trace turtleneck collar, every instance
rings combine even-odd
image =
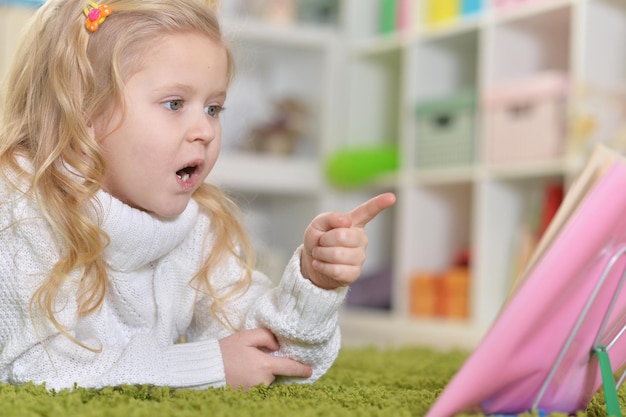
[[[134,271],[164,256],[181,243],[190,232],[196,223],[199,210],[197,203],[191,199],[184,212],[174,219],[168,220],[159,219],[143,211],[131,207],[102,190],[95,195],[102,208],[101,228],[108,234],[111,243],[105,250],[105,259],[111,269],[124,272]]]

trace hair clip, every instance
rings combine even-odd
[[[92,33],[97,31],[99,27],[112,12],[111,8],[105,4],[99,5],[94,2],[90,2],[86,8],[84,9],[84,13],[87,18],[85,24],[86,29]]]

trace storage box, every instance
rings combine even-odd
[[[554,158],[562,155],[565,149],[566,139],[566,99],[568,92],[568,82],[563,74],[547,72],[522,80],[503,84],[486,90],[483,99],[483,135],[486,146],[486,161],[493,163],[502,163]]]
[[[469,315],[469,285],[470,275],[468,267],[453,267],[441,273],[417,272],[413,274],[410,280],[410,297],[409,306],[411,314],[418,317],[438,317],[454,319],[467,319]]]
[[[466,319],[469,317],[469,284],[470,276],[468,267],[456,267],[448,270],[442,278],[443,308],[445,318]]]
[[[441,167],[459,166],[471,164],[474,160],[474,153],[476,113],[476,94],[472,91],[466,91],[449,97],[421,103],[417,106],[417,121],[418,129],[416,165],[418,169]]]
[[[432,317],[441,316],[443,311],[440,294],[442,281],[438,275],[423,272],[421,273],[416,273],[411,277],[410,284],[410,311],[413,316],[420,317]]]

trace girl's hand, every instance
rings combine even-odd
[[[396,198],[391,192],[376,196],[346,214],[332,212],[318,215],[307,228],[304,235],[304,249],[302,253],[300,266],[302,274],[320,288],[327,289],[333,289],[351,284],[360,276],[368,240],[364,229],[367,223],[373,219],[383,210],[395,204]]]
[[[226,384],[236,388],[242,387],[246,391],[253,386],[261,384],[270,385],[274,380],[276,376],[299,377],[306,378],[310,377],[313,369],[309,366],[288,358],[275,356],[268,352],[279,350],[279,345],[273,333],[266,329],[259,328],[235,333],[219,341],[225,370]]]

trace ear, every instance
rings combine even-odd
[[[90,137],[95,140],[97,140],[96,135],[96,130],[92,121],[89,121],[87,124],[87,132]]]
[[[91,117],[87,123],[88,132],[95,141],[101,144],[110,134],[121,126],[123,121],[123,116],[120,110],[111,108],[108,109]]]
[[[105,130],[107,126],[105,122],[106,118],[102,115],[93,115],[87,122],[87,131],[90,137],[100,144],[106,135]]]

